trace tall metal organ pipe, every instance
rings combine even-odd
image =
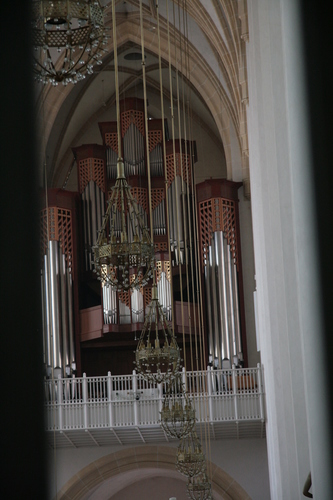
[[[232,354],[233,323],[232,298],[232,290],[230,286],[230,268],[229,264],[230,260],[230,256],[229,252],[230,248],[225,237],[223,239],[224,270],[225,281],[226,299],[226,326],[227,324],[226,336],[228,348],[227,349],[227,355],[226,357],[230,360],[232,360]]]
[[[220,293],[220,316],[222,328],[221,343],[221,354],[222,360],[226,358],[230,359],[230,347],[228,331],[229,330],[228,319],[228,286],[227,277],[225,272],[226,266],[226,258],[223,233],[222,231],[214,232],[215,244],[215,251],[219,258],[217,262],[218,286],[218,290]]]
[[[44,322],[45,363],[46,371],[48,377],[51,373],[52,362],[51,347],[51,329],[50,306],[50,299],[49,292],[50,288],[49,281],[49,274],[48,255],[43,255],[42,281],[43,284],[42,289],[42,302]]]
[[[60,374],[62,376],[62,365],[60,328],[61,322],[59,300],[60,296],[59,275],[59,262],[58,241],[49,241],[49,281],[50,287],[49,287],[51,330],[52,365],[55,377]]]
[[[74,339],[73,291],[72,280],[72,276],[69,269],[59,241],[51,239],[48,243],[47,252],[43,257],[43,264],[41,272],[43,319],[43,330],[45,351],[44,358],[45,367],[47,376],[69,375],[72,369],[76,369]]]
[[[144,157],[145,157],[144,148],[144,138],[141,133],[135,125],[131,123],[126,132],[123,139],[124,155],[124,162],[125,174],[126,176],[137,175],[144,175],[145,162]]]
[[[233,296],[234,314],[235,331],[236,345],[236,355],[242,360],[243,358],[241,338],[240,323],[240,310],[239,305],[238,288],[237,267],[235,262],[233,260],[232,265]]]
[[[207,259],[204,268],[206,288],[206,306],[208,326],[208,347],[209,353],[208,351],[209,356],[213,359],[217,356],[217,353],[215,352],[213,336],[213,325],[211,309],[212,302],[211,293],[211,274],[210,270],[211,266],[211,263],[208,264]],[[211,256],[211,246],[206,254],[208,254],[208,260]]]
[[[180,176],[176,176],[168,189],[168,204],[170,208],[170,212],[169,216],[170,222],[170,238],[171,248],[174,252],[175,257],[175,261],[174,265],[183,264],[184,262],[184,226],[183,221],[182,198],[182,180]],[[180,248],[178,248],[178,235],[179,237],[179,242]]]
[[[230,345],[229,359],[232,361],[237,354],[236,340],[235,331],[234,302],[234,296],[232,274],[232,260],[230,245],[228,244],[226,239],[224,239],[224,243],[226,258],[226,271],[228,287],[228,315],[229,337],[229,347]]]
[[[211,250],[211,256],[209,260],[212,266],[210,270],[211,276],[211,280],[210,280],[212,288],[211,293],[213,307],[212,309],[214,329],[214,357],[220,360],[221,358],[221,347],[223,343],[220,339],[221,332],[223,328],[223,323],[220,314],[222,309],[219,302],[220,300],[219,285],[218,266],[216,260],[216,246],[213,239]]]
[[[60,289],[61,311],[62,340],[62,365],[64,369],[69,376],[70,372],[69,347],[69,334],[68,311],[68,292],[67,285],[66,266],[66,262],[65,255],[60,253]]]
[[[204,268],[206,295],[209,350],[209,354],[217,360],[221,368],[223,358],[228,358],[232,364],[242,357],[242,352],[240,326],[240,316],[238,296],[238,291],[237,270],[231,250],[226,237],[222,231],[214,231],[210,244]]]
[[[67,280],[68,302],[68,312],[69,334],[69,357],[70,367],[74,370],[76,370],[76,359],[75,355],[74,334],[74,328],[73,305],[73,290],[72,275],[67,268],[66,272]]]

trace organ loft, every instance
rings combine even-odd
[[[73,148],[73,161],[76,166],[78,192],[70,192],[63,189],[49,189],[43,198],[45,206],[42,212],[42,241],[41,278],[43,302],[44,360],[46,375],[105,375],[109,370],[113,374],[129,374],[134,368],[135,351],[152,299],[152,277],[146,284],[125,290],[120,290],[98,277],[94,268],[94,249],[117,177],[117,157],[123,157],[124,175],[137,206],[140,219],[147,228],[152,227],[154,250],[154,269],[159,303],[169,324],[173,329],[185,364],[191,369],[198,370],[200,359],[196,354],[199,337],[203,339],[204,359],[216,367],[247,366],[247,360],[238,205],[238,190],[241,184],[223,179],[208,180],[199,184],[195,183],[196,141],[169,137],[167,120],[146,119],[143,99],[127,98],[120,101],[120,142],[115,121],[99,122],[101,144],[82,144]],[[113,215],[114,230],[120,232],[121,216],[130,221],[130,213],[118,204]],[[146,134],[148,135],[150,176],[148,180]],[[134,235],[128,222],[128,240],[133,241]],[[135,275],[129,272],[129,280],[133,280]],[[197,292],[202,285],[202,296]]]

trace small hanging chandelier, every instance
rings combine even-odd
[[[108,205],[96,243],[93,247],[93,256],[94,270],[102,282],[111,285],[115,290],[124,291],[146,285],[153,273],[155,263],[154,256],[154,246],[150,238],[148,230],[144,223],[140,214],[138,205],[131,193],[131,189],[126,180],[124,173],[124,164],[121,158],[117,161],[117,177],[115,185],[112,189],[112,194],[108,201]],[[109,230],[109,236],[107,239],[107,230]]]
[[[45,84],[50,83],[57,86],[59,82],[65,85],[69,83],[76,83],[86,77],[85,73],[92,74],[94,64],[102,64],[101,56],[104,51],[103,47],[106,43],[107,38],[104,25],[103,10],[98,0],[32,0],[32,30],[33,44],[36,54],[34,58],[34,71],[36,80]]]
[[[138,371],[148,381],[158,384],[164,382],[170,382],[178,373],[180,365],[180,351],[174,334],[170,329],[157,296],[157,288],[155,282],[152,288],[152,298],[148,313],[146,317],[135,354],[135,363]]]
[[[161,425],[167,435],[167,436],[180,439],[188,435],[194,427],[196,421],[194,408],[191,401],[186,393],[184,386],[182,383],[180,373],[170,383],[162,404],[161,417]]]
[[[206,463],[205,459],[205,455],[203,454],[201,444],[199,440],[195,431],[193,431],[182,439],[178,448],[177,452],[176,465],[176,469],[182,474],[190,478],[195,476],[205,471]]]
[[[212,500],[211,484],[209,481],[205,472],[203,472],[193,477],[190,477],[187,486],[187,490],[189,498],[193,500]]]

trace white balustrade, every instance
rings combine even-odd
[[[133,375],[112,376],[110,371],[106,377],[87,377],[84,373],[82,378],[45,379],[45,401],[47,421],[47,430],[99,429],[108,428],[158,426],[160,419],[160,413],[163,397],[166,391],[166,384],[152,385],[133,370]],[[264,421],[264,397],[262,368],[259,364],[256,368],[241,369],[233,367],[225,370],[216,370],[208,367],[207,371],[183,372],[183,380],[186,385],[188,394],[192,399],[196,412],[197,422],[219,422]]]

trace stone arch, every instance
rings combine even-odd
[[[118,451],[105,456],[93,462],[82,469],[69,480],[58,493],[57,500],[79,500],[83,498],[89,498],[89,493],[92,493],[102,486],[104,482],[112,480],[114,483],[119,476],[126,474],[129,479],[132,472],[137,474],[138,470],[143,471],[151,471],[147,473],[142,473],[147,477],[151,474],[151,477],[158,472],[174,477],[177,473],[175,469],[176,448],[156,445],[157,446],[139,446]],[[225,500],[249,500],[250,498],[244,489],[227,473],[210,461],[207,468],[211,471],[211,479],[214,497]],[[178,475],[186,481],[185,477]]]

